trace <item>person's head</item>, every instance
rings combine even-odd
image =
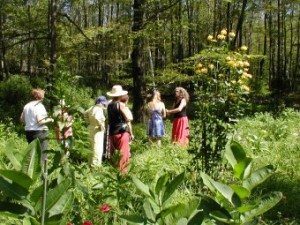
[[[108,101],[105,96],[98,96],[96,99],[95,104],[98,105],[96,104],[101,104],[105,106],[107,106],[109,102]]]
[[[161,101],[161,96],[159,91],[155,90],[153,90],[150,100],[153,101]]]
[[[182,99],[184,98],[188,104],[189,100],[189,95],[188,93],[184,88],[180,87],[176,87],[175,90],[175,94],[176,98]]]
[[[35,100],[40,100],[44,99],[45,91],[43,89],[37,88],[38,89],[33,89],[32,91],[32,95]]]
[[[113,101],[117,101],[121,100],[122,96],[124,96],[128,94],[128,91],[124,90],[123,89],[121,85],[115,85],[111,88],[113,89],[109,92],[107,92],[107,94],[109,97],[113,97]]]
[[[126,104],[128,103],[129,99],[129,98],[128,94],[124,95],[120,97],[120,102],[122,102]]]

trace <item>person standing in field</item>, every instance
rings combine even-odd
[[[183,146],[187,146],[189,142],[189,123],[186,111],[186,108],[189,101],[189,95],[187,91],[182,87],[176,87],[175,90],[175,101],[172,108],[173,109],[167,110],[167,115],[171,114],[175,114],[174,115],[172,130],[172,143],[177,143]]]
[[[23,111],[21,114],[20,118],[21,122],[25,122],[25,132],[26,138],[28,143],[30,143],[37,138],[38,138],[41,143],[42,149],[44,151],[48,149],[48,128],[46,124],[54,122],[54,119],[49,117],[44,105],[42,103],[45,96],[45,91],[42,89],[38,88],[32,90],[32,95],[34,100],[31,101],[24,106]],[[47,158],[47,154],[44,152],[41,160],[45,160]]]
[[[106,119],[104,115],[104,109],[108,104],[108,102],[105,96],[100,96],[96,98],[95,105],[94,105],[84,112],[85,119],[87,120],[89,124],[88,126],[90,143],[92,147],[92,154],[89,155],[89,159],[88,162],[91,167],[98,167],[102,165],[102,160],[104,148],[105,121]]]
[[[161,140],[162,138],[165,134],[165,128],[163,120],[166,116],[166,110],[165,105],[161,100],[161,96],[159,91],[155,90],[154,90],[151,96],[150,102],[147,105],[147,112],[149,116],[147,132],[148,139],[150,143],[157,143],[160,147],[161,145]]]
[[[121,103],[121,99],[129,93],[123,89],[121,85],[114,85],[111,91],[106,94],[114,99],[112,99],[107,108],[109,128],[110,153],[112,163],[118,162],[117,163],[123,175],[126,174],[126,168],[129,161],[130,148],[129,145],[130,141],[134,139],[132,131],[128,125],[131,123],[131,116],[126,109],[126,104]],[[119,153],[119,157],[117,160],[116,158]]]

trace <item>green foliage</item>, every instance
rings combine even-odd
[[[172,181],[169,176],[170,175],[165,174],[158,178],[156,182],[153,187],[148,186],[136,177],[132,175],[132,180],[138,190],[142,193],[145,198],[143,205],[143,210],[141,215],[122,215],[121,218],[127,221],[131,224],[161,224],[159,225],[167,224],[174,225],[187,224],[191,216],[196,210],[198,206],[199,202],[194,200],[194,201],[189,202],[189,204],[178,203],[174,205],[170,204],[170,198],[179,186],[183,182],[184,176],[184,172],[175,177]]]
[[[195,89],[196,102],[194,106],[196,111],[195,120],[192,125],[194,128],[189,151],[194,155],[195,166],[190,169],[195,170],[202,170],[208,173],[211,173],[216,170],[217,165],[221,158],[221,153],[224,149],[227,141],[227,137],[231,130],[231,124],[243,116],[249,104],[248,97],[250,93],[250,87],[252,75],[249,73],[251,56],[245,53],[248,47],[244,46],[234,51],[230,45],[235,34],[231,32],[228,35],[226,30],[222,30],[215,38],[210,35],[208,37],[209,45],[199,53],[188,59],[186,69],[191,74]]]
[[[276,117],[269,113],[258,113],[251,117],[245,118],[235,125],[235,134],[233,138],[244,146],[247,150],[247,154],[251,155],[256,158],[255,165],[258,166],[262,166],[265,164],[271,164],[276,166],[276,176],[273,176],[261,185],[261,190],[255,192],[261,193],[264,190],[271,190],[275,191],[280,190],[284,196],[282,201],[271,211],[266,213],[265,218],[272,220],[281,220],[284,218],[291,218],[300,215],[299,207],[295,202],[300,202],[299,193],[300,187],[299,183],[300,177],[298,172],[300,168],[300,164],[298,159],[300,156],[300,145],[299,122],[300,116],[299,112],[291,109],[286,109]]]
[[[31,93],[32,87],[29,80],[25,76],[17,75],[12,75],[6,80],[2,82],[0,82],[0,105],[1,103],[0,114],[0,115],[3,121],[5,118],[8,122],[10,117],[15,122],[19,122],[19,118],[23,110],[24,105],[31,99]]]
[[[0,201],[0,214],[8,219],[23,218],[26,220],[35,221],[33,224],[39,224],[42,215],[46,215],[45,219],[47,225],[47,221],[51,221],[51,224],[60,224],[64,221],[63,217],[66,210],[70,210],[74,198],[73,193],[69,191],[71,183],[69,179],[65,178],[54,187],[48,190],[45,205],[45,212],[42,207],[43,195],[41,182],[38,178],[42,177],[41,160],[41,152],[42,152],[40,143],[37,139],[29,144],[24,157],[21,161],[21,169],[19,164],[12,163],[12,165],[16,165],[17,168],[13,169],[0,170],[0,189],[3,196]],[[47,171],[43,171],[44,179],[46,175]]]
[[[225,184],[216,181],[211,178],[205,173],[200,173],[204,183],[213,195],[209,199],[203,197],[202,202],[209,208],[199,213],[211,220],[216,220],[226,224],[253,224],[257,222],[258,217],[275,206],[282,198],[282,192],[272,192],[268,193],[262,197],[258,197],[252,198],[251,195],[252,190],[269,178],[276,171],[271,165],[265,166],[253,171],[251,167],[252,163],[252,159],[246,156],[245,151],[239,143],[233,141],[226,146],[225,157],[230,164],[234,172],[234,176],[238,181],[230,185]]]

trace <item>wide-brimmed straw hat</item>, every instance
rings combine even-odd
[[[111,97],[117,97],[122,96],[128,94],[128,91],[124,90],[123,89],[121,85],[115,85],[111,88],[113,89],[109,92],[107,92],[107,95]]]

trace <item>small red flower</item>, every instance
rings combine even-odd
[[[99,208],[102,212],[106,212],[110,211],[110,209],[109,205],[105,204],[103,205]]]
[[[67,225],[74,225],[71,223],[67,223]]]
[[[93,223],[89,221],[85,221],[85,222],[81,224],[83,225],[93,225]]]

